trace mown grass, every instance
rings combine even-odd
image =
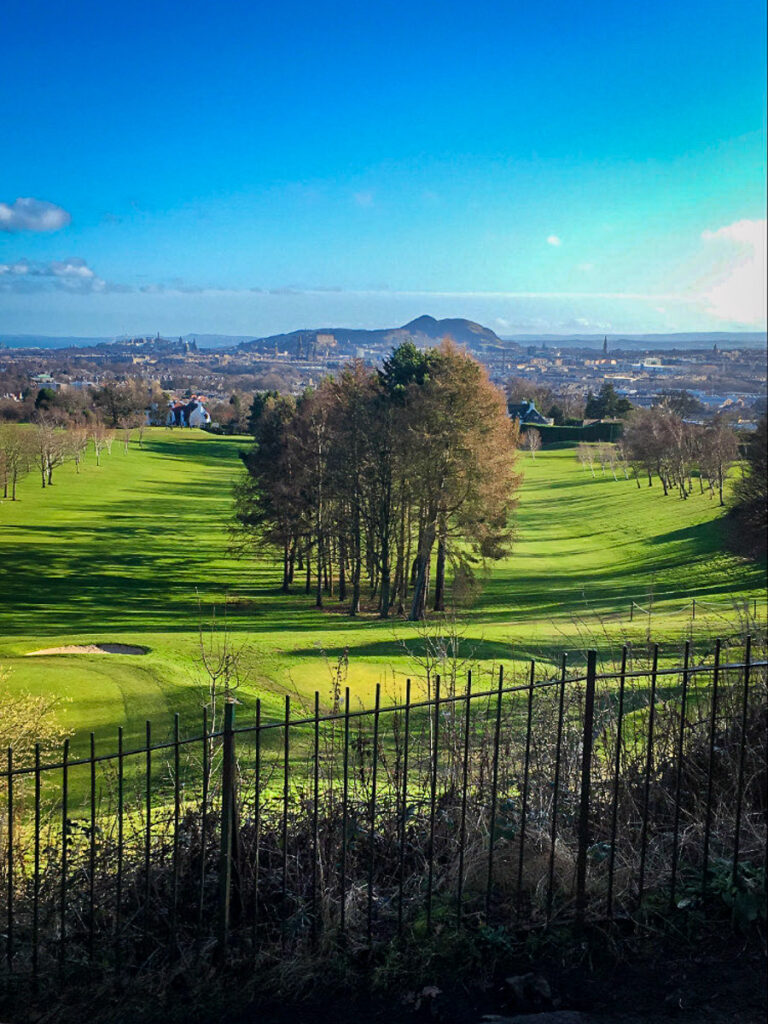
[[[91,729],[101,750],[113,746],[118,724],[124,726],[128,743],[141,741],[145,719],[150,717],[164,736],[176,710],[186,731],[197,721],[204,698],[204,676],[199,663],[198,626],[227,601],[227,629],[236,647],[243,647],[242,714],[250,714],[256,695],[263,698],[265,716],[279,715],[284,692],[329,694],[333,664],[347,651],[352,698],[368,703],[377,681],[390,693],[406,675],[420,673],[410,653],[424,650],[423,630],[398,620],[383,622],[365,614],[353,622],[335,605],[318,612],[298,582],[292,595],[279,594],[279,569],[267,559],[237,561],[228,552],[232,480],[239,471],[237,452],[248,440],[157,428],[148,432],[142,449],[133,441],[127,454],[117,442],[98,468],[90,453],[77,475],[72,464],[57,470],[52,488],[43,490],[34,474],[23,481],[17,502],[0,502],[0,664],[10,669],[9,685],[15,690],[54,693],[66,699],[60,717],[75,732],[74,749],[82,750]],[[568,448],[519,458],[525,474],[517,516],[517,538],[513,555],[490,569],[479,598],[458,617],[465,655],[481,669],[532,658],[555,660],[561,652],[596,645],[606,652],[625,641],[641,643],[650,630],[656,640],[673,645],[690,635],[729,634],[742,626],[734,612],[734,600],[757,600],[761,618],[765,611],[765,568],[724,552],[721,509],[706,495],[694,494],[687,502],[609,475],[592,478]],[[65,643],[135,643],[149,648],[147,655],[61,655],[27,658],[28,652]],[[653,613],[628,617],[632,600]],[[694,624],[689,601],[695,596],[700,604]]]

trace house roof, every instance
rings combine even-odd
[[[521,424],[529,425],[529,424],[550,426],[552,421],[537,410],[533,402],[527,401],[520,403],[513,403],[508,406],[509,414],[513,419],[518,419]]]

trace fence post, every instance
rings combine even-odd
[[[587,671],[584,710],[580,804],[578,824],[578,842],[576,892],[576,918],[579,929],[583,926],[586,906],[586,868],[590,834],[589,823],[591,776],[591,765],[593,746],[593,731],[597,652],[589,649],[587,659]]]
[[[233,841],[233,829],[235,805],[235,764],[234,701],[229,701],[225,704],[224,713],[222,780],[221,838],[219,868],[219,937],[220,953],[226,949],[229,928]]]

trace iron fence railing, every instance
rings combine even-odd
[[[155,743],[147,722],[144,744],[127,748],[120,729],[115,750],[99,753],[92,733],[88,757],[72,757],[67,741],[60,759],[17,765],[11,748],[0,776],[0,912],[4,928],[0,976],[11,993],[66,986],[88,975],[146,971],[178,958],[309,948],[328,953],[339,944],[370,947],[400,934],[483,922],[525,926],[647,913],[706,898],[724,875],[735,888],[765,870],[766,815],[765,772],[766,661],[754,658],[749,637],[735,659],[715,641],[710,659],[696,664],[686,643],[681,665],[660,669],[656,646],[645,665],[632,667],[625,647],[615,669],[598,673],[597,653],[589,651],[585,672],[569,674],[565,655],[558,671],[530,666],[523,681],[507,681],[501,669],[492,687],[474,690],[470,674],[460,693],[453,681],[436,677],[423,697],[407,681],[403,698],[383,704],[378,685],[373,708],[352,708],[348,687],[323,714],[319,702],[297,716],[287,695],[282,716],[267,721],[257,700],[253,720],[243,723],[231,700],[214,714],[205,710],[200,733],[183,738],[176,715],[172,739]]]

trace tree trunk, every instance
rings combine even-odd
[[[383,619],[388,617],[390,600],[391,570],[390,561],[389,539],[388,535],[382,538],[381,565],[381,584],[380,607],[380,617]]]
[[[434,611],[439,612],[445,611],[445,581],[446,547],[445,524],[444,518],[441,518],[440,531],[438,542],[435,583]]]
[[[323,580],[323,548],[320,535],[318,533],[317,544],[316,571],[317,574],[315,606],[319,608],[323,606],[322,588]]]
[[[355,506],[353,517],[353,532],[352,541],[353,545],[352,558],[352,593],[349,612],[350,616],[354,617],[358,614],[360,607],[360,585],[362,568],[360,527],[359,508]]]
[[[416,560],[417,570],[416,580],[409,618],[412,622],[425,619],[429,585],[429,574],[432,548],[434,544],[435,534],[435,524],[430,524],[424,531],[422,543]]]
[[[361,579],[362,567],[359,546],[359,536],[356,540],[353,565],[352,570],[352,593],[349,614],[353,617],[357,615],[360,609],[360,601]]]
[[[339,600],[343,602],[346,601],[347,592],[346,583],[346,539],[343,535],[339,537],[339,561],[338,559],[339,569],[338,577],[339,585]]]
[[[289,543],[285,539],[283,547],[283,572],[282,593],[289,593]]]

